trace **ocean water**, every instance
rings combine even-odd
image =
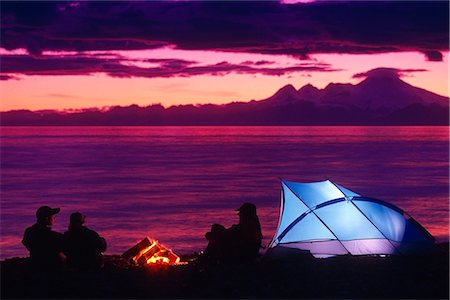
[[[391,202],[408,212],[439,240],[449,240],[449,127],[2,127],[0,131],[1,179],[1,258],[27,255],[27,250],[20,244],[24,229],[35,222],[35,209],[43,205],[62,208],[53,229],[62,232],[67,230],[69,215],[78,210],[87,216],[87,226],[99,232],[108,242],[107,254],[121,254],[146,236],[153,237],[180,254],[201,251],[207,245],[204,235],[214,222],[229,226],[239,220],[234,209],[244,202],[252,202],[257,205],[266,245],[270,242],[278,221],[281,188],[280,179],[302,182],[318,181],[329,179],[358,193]]]

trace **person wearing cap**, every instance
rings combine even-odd
[[[86,218],[84,215],[79,212],[71,213],[70,220],[69,230],[64,233],[64,252],[67,258],[67,264],[70,268],[78,270],[93,270],[101,268],[103,264],[103,257],[102,252],[106,251],[106,241],[104,238],[100,237],[98,233],[84,226]]]
[[[227,229],[223,226],[219,224],[212,225],[211,231],[206,233],[205,237],[209,242],[205,250],[203,260],[209,263],[241,263],[252,262],[257,258],[261,245],[262,237],[261,228],[255,205],[251,203],[244,203],[237,209],[239,217],[239,223],[233,225]]]
[[[41,206],[36,212],[37,223],[33,225],[25,230],[22,242],[25,247],[27,248],[30,253],[30,261],[35,268],[43,270],[54,270],[62,268],[64,259],[62,254],[63,246],[63,234],[53,231],[51,228],[55,221],[55,215],[60,212],[60,208],[51,208],[48,206]]]
[[[257,258],[260,247],[261,249],[262,235],[261,228],[255,205],[251,203],[244,203],[237,209],[239,217],[239,223],[231,226],[228,230],[229,234],[231,260],[238,262],[249,262],[253,261]]]

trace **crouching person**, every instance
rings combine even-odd
[[[102,252],[106,251],[106,242],[104,238],[100,237],[98,233],[84,226],[86,217],[79,212],[71,213],[70,220],[69,230],[64,233],[64,253],[67,258],[67,264],[69,268],[77,270],[95,270],[100,269],[103,265],[103,256]]]
[[[206,239],[208,240],[208,244],[204,252],[204,256],[206,264],[220,264],[226,262],[228,253],[228,236],[227,229],[223,226],[219,224],[213,224],[210,231],[205,234]]]

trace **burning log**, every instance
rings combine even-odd
[[[121,255],[124,259],[132,261],[136,264],[143,266],[148,265],[173,265],[180,264],[180,257],[173,253],[171,249],[168,248],[161,244],[156,240],[146,237],[141,241]]]

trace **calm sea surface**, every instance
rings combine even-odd
[[[235,210],[244,201],[254,202],[258,208],[266,244],[270,241],[278,222],[280,195],[280,178],[302,182],[318,181],[329,179],[358,193],[391,202],[405,210],[440,240],[448,240],[449,206],[449,127],[1,127],[1,258],[28,255],[21,242],[24,229],[34,223],[35,209],[44,204],[61,208],[54,229],[62,232],[66,230],[70,213],[79,211],[87,215],[87,225],[106,238],[109,246],[106,254],[120,254],[146,236],[155,238],[179,254],[203,250],[206,245],[204,234],[213,222],[230,226],[238,220]]]

